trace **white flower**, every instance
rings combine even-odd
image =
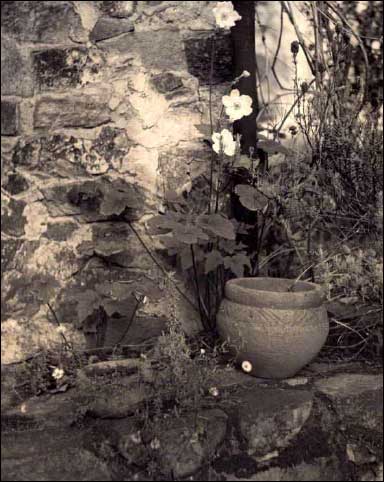
[[[155,438],[151,441],[150,446],[152,450],[156,450],[160,449],[161,443],[160,445],[160,441],[156,438]]]
[[[378,40],[373,40],[371,44],[372,51],[373,50],[377,51],[381,50],[381,42]]]
[[[211,387],[209,390],[210,395],[212,395],[214,397],[218,397],[219,395],[219,390],[215,387]]]
[[[242,18],[234,8],[233,3],[229,1],[227,2],[218,2],[214,8],[213,7],[213,12],[215,17],[216,23],[218,27],[229,30],[231,27],[235,26],[235,22]]]
[[[213,150],[217,153],[223,152],[229,156],[234,156],[236,149],[236,143],[231,132],[227,129],[223,129],[220,133],[217,132],[212,135],[213,147],[212,145]]]
[[[252,97],[245,95],[240,95],[239,89],[233,89],[229,95],[223,97],[222,101],[225,108],[226,113],[229,117],[231,122],[241,119],[242,117],[250,115],[252,112]]]
[[[141,444],[142,440],[141,437],[141,433],[139,432],[137,432],[130,435],[131,442],[132,441],[135,445]]]
[[[57,326],[56,330],[58,334],[62,334],[65,335],[67,331],[66,327],[62,325],[58,325],[60,326]]]
[[[200,352],[203,356],[206,352],[206,350],[202,348],[201,350],[200,348]]]
[[[56,367],[53,371],[52,373],[52,377],[57,380],[60,380],[65,374],[64,370]]]
[[[252,364],[248,361],[243,361],[241,365],[242,370],[247,373],[250,373],[252,370]]]
[[[250,77],[250,75],[251,75],[248,71],[244,70],[241,75],[241,77],[246,78]]]

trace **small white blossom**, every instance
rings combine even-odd
[[[236,143],[231,132],[227,129],[223,129],[220,133],[217,132],[212,135],[213,147],[212,145],[213,150],[217,153],[223,152],[229,156],[234,156],[236,149]]]
[[[241,75],[241,77],[246,78],[250,77],[251,73],[245,70],[244,70]]]
[[[214,397],[218,397],[219,395],[219,390],[215,387],[211,387],[209,390],[209,394],[213,396]]]
[[[151,441],[150,446],[152,450],[156,450],[160,449],[160,441],[156,438],[155,438]]]
[[[132,441],[135,445],[141,444],[142,441],[140,432],[137,432],[130,435],[131,442]]]
[[[229,95],[223,97],[222,102],[225,108],[226,113],[229,117],[231,122],[241,119],[242,117],[250,115],[252,112],[252,98],[247,95],[240,95],[240,91],[237,89],[233,89]]]
[[[65,373],[63,369],[59,368],[56,367],[53,371],[52,373],[52,377],[57,380],[59,380],[64,377]]]
[[[214,8],[213,7],[213,12],[215,17],[216,23],[218,27],[228,30],[236,25],[234,23],[242,18],[234,8],[232,2],[229,1],[225,2],[218,2]]]
[[[202,348],[201,350],[200,348],[200,352],[203,356],[206,352],[206,350]]]
[[[378,40],[373,40],[371,44],[371,46],[372,50],[379,51],[380,51],[382,46],[381,47],[381,42]]]
[[[63,325],[59,325],[56,329],[56,330],[58,334],[62,334],[65,335],[67,331],[66,327]]]
[[[252,370],[252,364],[248,361],[243,361],[241,365],[242,370],[247,373],[250,373]]]

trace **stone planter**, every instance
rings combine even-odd
[[[223,339],[227,340],[230,348],[245,371],[254,376],[266,378],[287,378],[294,375],[317,355],[325,342],[329,329],[327,312],[323,304],[324,295],[320,286],[307,282],[298,282],[292,291],[287,290],[292,284],[292,280],[277,278],[239,278],[228,281],[225,288],[225,297],[222,302],[218,314],[218,330]]]

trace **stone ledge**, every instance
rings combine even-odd
[[[196,414],[185,414],[163,420],[162,429],[157,434],[141,431],[138,418],[132,415],[134,408],[147,395],[134,389],[137,378],[136,374],[120,377],[120,388],[109,386],[91,395],[85,389],[82,396],[73,389],[64,394],[35,398],[3,413],[3,420],[27,431],[20,433],[5,433],[3,439],[6,449],[2,470],[5,477],[23,475],[28,466],[35,473],[29,453],[33,451],[40,465],[40,474],[51,473],[52,465],[43,459],[43,448],[38,441],[33,442],[27,452],[22,449],[33,436],[37,427],[41,430],[39,440],[43,439],[53,428],[67,441],[77,432],[79,450],[99,447],[94,453],[96,471],[93,475],[107,478],[91,480],[109,480],[114,477],[113,461],[117,452],[127,463],[121,477],[136,477],[140,480],[152,480],[142,470],[153,456],[159,461],[164,473],[172,472],[178,481],[191,476],[190,480],[254,480],[303,481],[382,480],[382,444],[373,431],[364,430],[364,444],[360,444],[362,414],[358,410],[367,410],[360,402],[368,397],[377,413],[383,410],[377,394],[381,389],[380,375],[373,373],[332,373],[326,378],[308,377],[307,383],[290,386],[283,381],[256,379],[230,369],[222,370],[217,382],[219,396],[211,402],[211,409],[199,411],[201,422],[196,425]],[[111,376],[111,371],[136,368],[144,362],[140,359],[95,364],[86,369],[86,377]],[[80,433],[70,422],[82,397],[91,403],[87,408],[93,418],[87,419]],[[69,445],[60,448],[60,459],[55,445],[46,447],[44,453],[58,461],[57,471],[72,455]],[[340,410],[337,400],[347,401],[351,395],[356,408],[354,412]],[[76,459],[70,473],[82,474],[80,480],[89,480],[82,470],[80,461]],[[100,447],[108,448],[107,454]],[[330,407],[329,398],[335,406]]]

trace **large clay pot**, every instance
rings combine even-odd
[[[323,304],[324,294],[320,286],[307,282],[297,282],[291,292],[287,290],[292,286],[293,280],[277,278],[239,278],[228,281],[225,288],[225,297],[222,302],[218,314],[218,330],[223,339],[227,340],[230,348],[236,356],[236,360],[252,375],[265,378],[286,378],[294,375],[317,355],[325,342],[329,331],[329,323],[326,309]]]

